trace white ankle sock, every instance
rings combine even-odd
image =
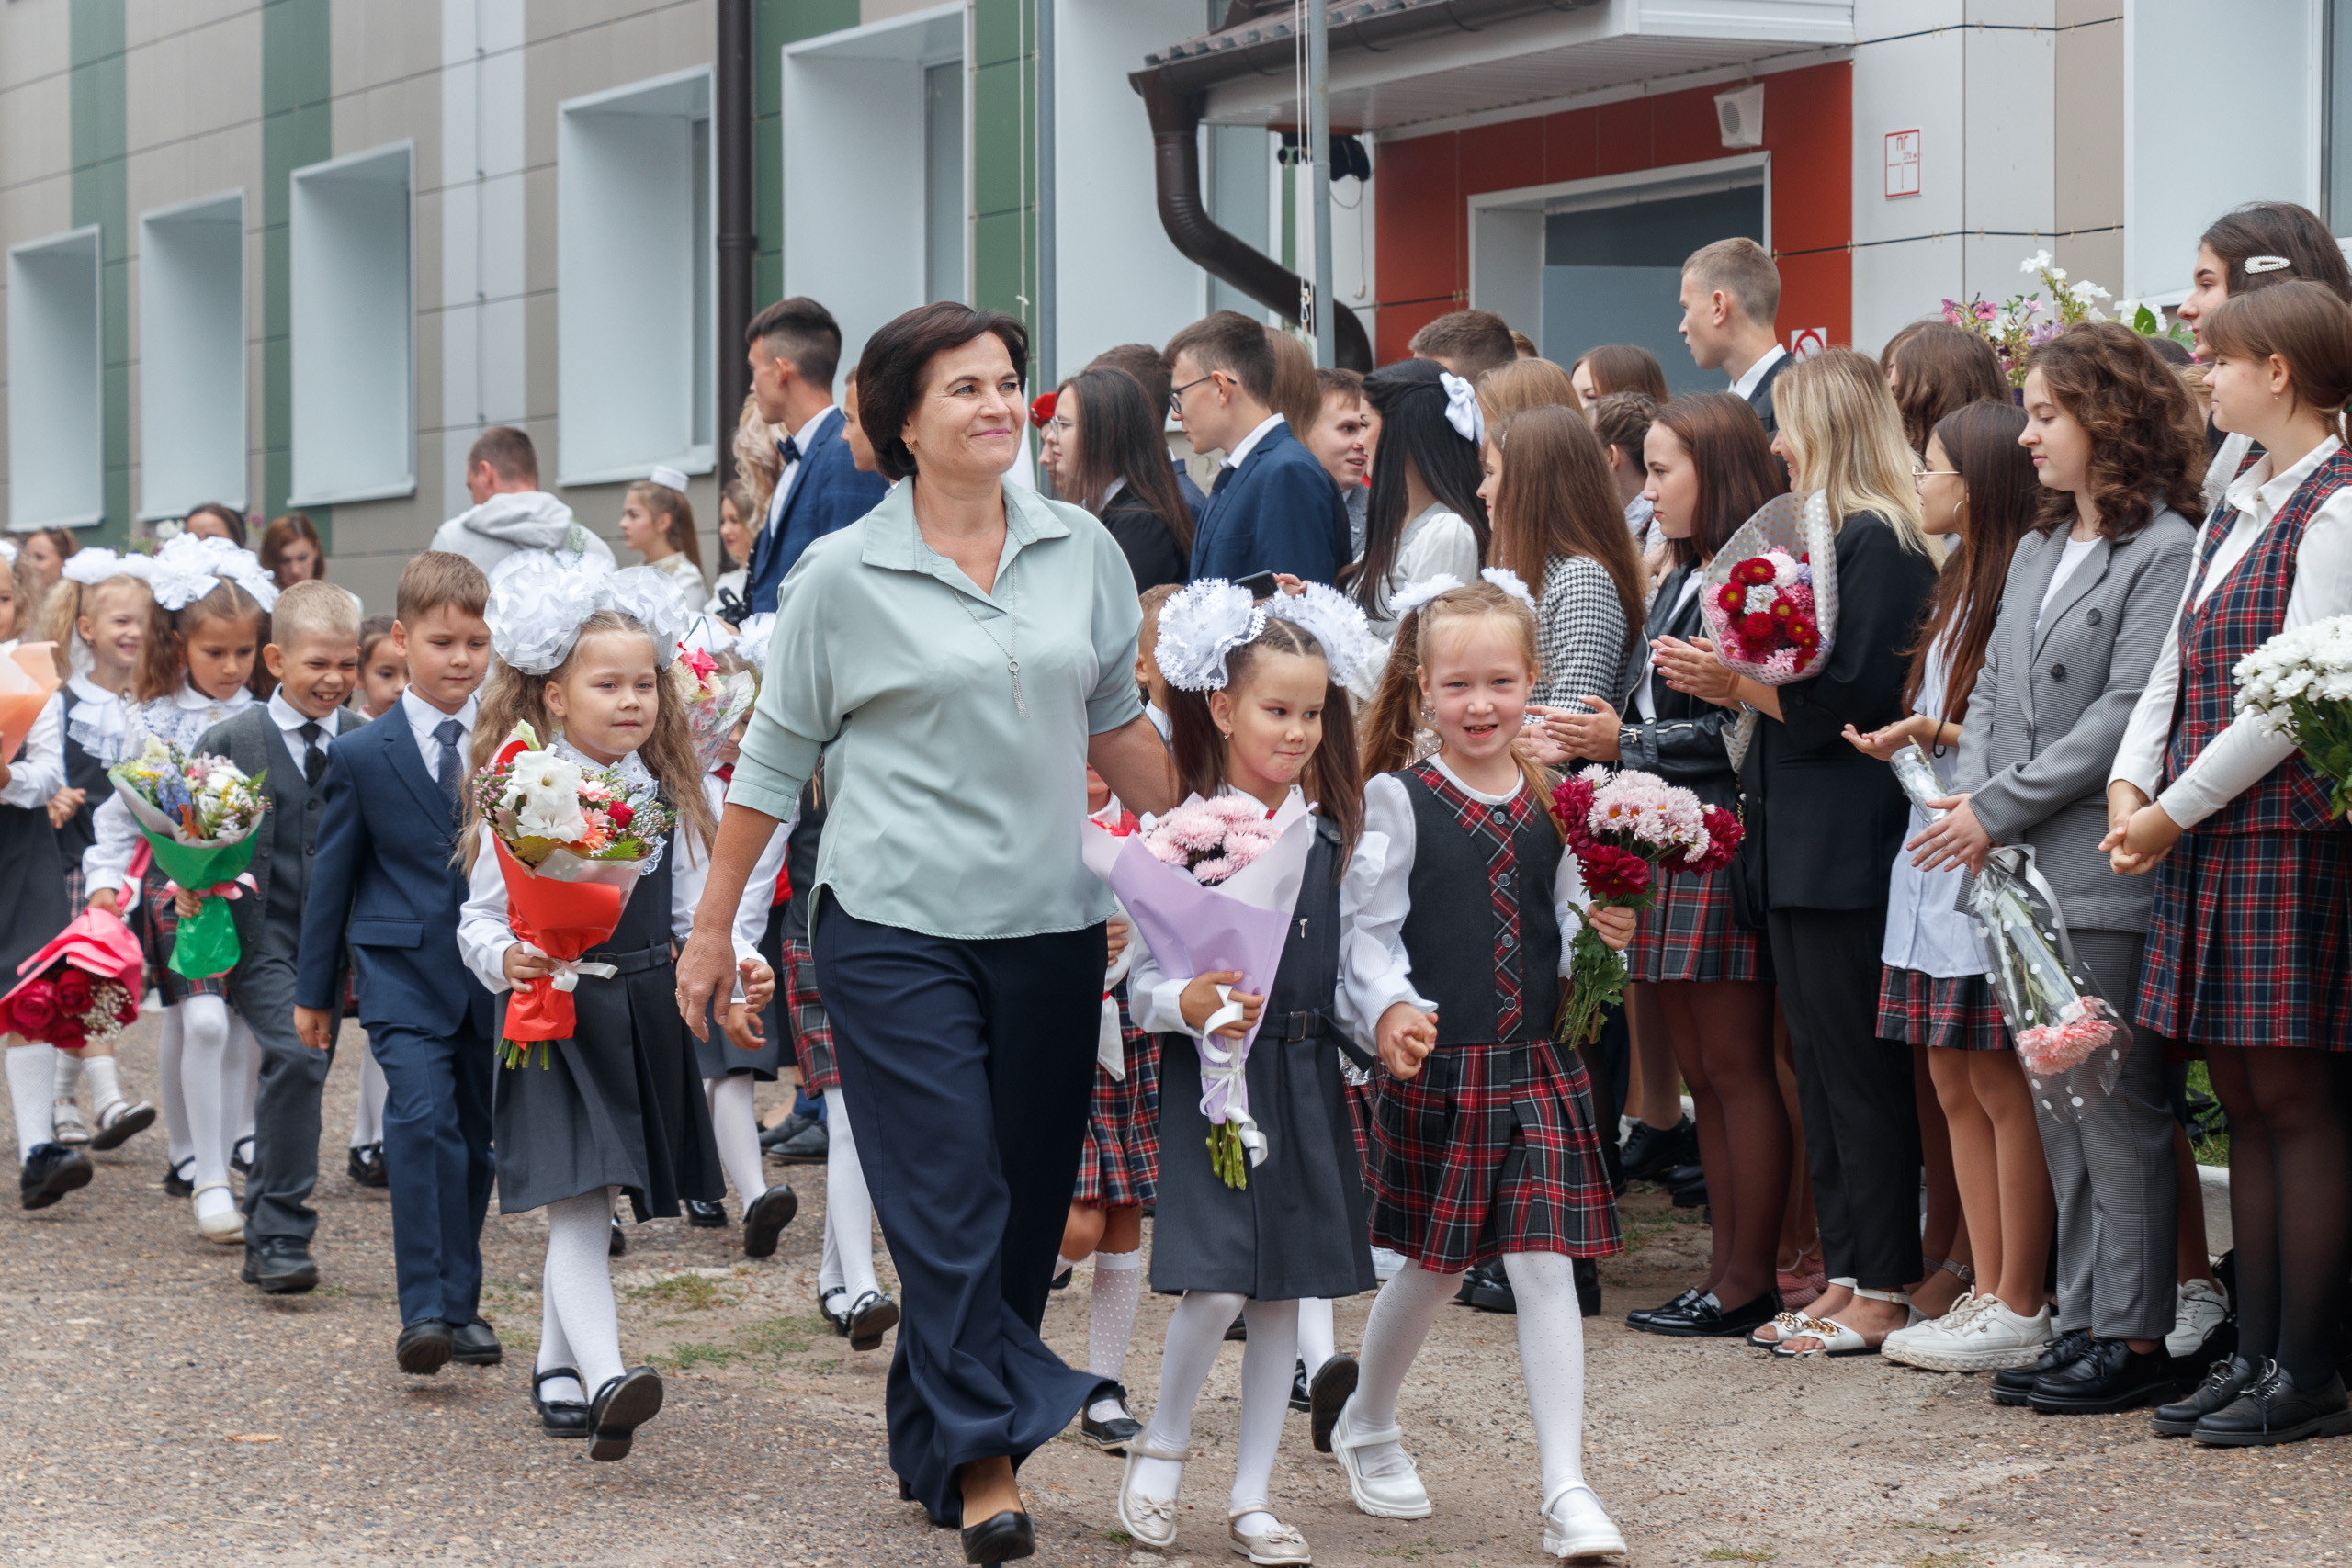
[[[547,1205],[548,1239],[542,1290],[552,1308],[569,1363],[580,1371],[587,1398],[625,1370],[617,1339],[616,1314],[610,1280],[608,1248],[614,1199],[611,1190],[602,1189]]]
[[[1332,1304],[1329,1299],[1301,1299],[1298,1303],[1298,1359],[1302,1361],[1310,1379],[1336,1351]]]
[[[233,1131],[230,1051],[231,1016],[222,998],[201,994],[186,999],[175,1010],[181,1015],[183,1033],[180,1078],[195,1161],[191,1179],[198,1188],[227,1183]]]
[[[1142,1287],[1141,1250],[1121,1253],[1096,1252],[1090,1292],[1087,1371],[1114,1382],[1121,1382]],[[1117,1401],[1104,1398],[1090,1407],[1089,1413],[1099,1422],[1117,1414]]]
[[[11,1096],[20,1163],[28,1160],[34,1147],[54,1141],[53,1111],[54,1058],[59,1053],[49,1043],[17,1043],[6,1046],[6,1072]]]
[[[119,1085],[117,1059],[112,1056],[95,1056],[87,1059],[83,1065],[90,1092],[91,1109],[94,1118],[102,1117],[109,1108],[124,1100]]]
[[[1586,1484],[1580,1464],[1585,1372],[1581,1314],[1574,1286],[1572,1259],[1557,1253],[1507,1253],[1503,1260],[1517,1303],[1517,1327],[1522,1371],[1535,1427],[1544,1498],[1549,1499],[1567,1488]]]
[[[874,1263],[872,1200],[859,1163],[846,1100],[839,1088],[824,1090],[829,1142],[827,1170],[827,1246],[833,1255],[838,1271],[833,1277],[854,1303],[866,1292],[879,1290]],[[826,1278],[820,1268],[820,1291]]]
[[[1163,1351],[1161,1376],[1153,1416],[1141,1443],[1145,1448],[1172,1452],[1188,1448],[1193,1406],[1218,1354],[1226,1333],[1246,1299],[1234,1292],[1187,1292],[1171,1313]],[[1138,1458],[1134,1461],[1136,1490],[1148,1497],[1178,1496],[1182,1471],[1181,1462]]]
[[[180,1170],[192,1160],[194,1145],[186,1106],[182,1074],[185,1037],[184,1005],[172,1005],[164,1009],[156,1055],[156,1086],[166,1125],[167,1160],[173,1170]]]
[[[1396,1402],[1402,1382],[1439,1312],[1458,1289],[1462,1274],[1435,1274],[1410,1261],[1376,1295],[1366,1326],[1351,1423],[1355,1429],[1378,1429],[1396,1424]],[[1396,1474],[1413,1468],[1400,1444],[1389,1443],[1355,1450],[1360,1469],[1367,1475]]]
[[[749,1073],[735,1073],[706,1082],[714,1134],[723,1167],[744,1206],[763,1194],[767,1187],[753,1104],[754,1079]]]
[[[361,1074],[356,1118],[348,1146],[358,1148],[382,1143],[382,1119],[388,1087],[381,1067],[373,1055],[371,1043],[365,1043],[357,1054]]]
[[[1243,1307],[1249,1331],[1241,1371],[1242,1388],[1234,1482],[1227,1505],[1231,1508],[1269,1500],[1272,1473],[1285,1421],[1296,1361],[1297,1303],[1294,1301],[1251,1301]],[[1279,1522],[1261,1509],[1236,1521],[1244,1533],[1258,1534]]]
[[[74,1099],[80,1089],[85,1069],[81,1055],[74,1052],[58,1051],[54,1072],[54,1099],[60,1101],[69,1101]]]

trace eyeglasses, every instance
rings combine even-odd
[[[1058,438],[1067,439],[1074,429],[1074,422],[1066,416],[1057,415],[1047,421],[1046,428]]]
[[[1182,418],[1181,400],[1183,394],[1193,388],[1214,379],[1216,373],[1212,372],[1183,385],[1172,388],[1169,395],[1168,404],[1170,414]]]

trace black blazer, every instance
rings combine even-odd
[[[1760,717],[1741,773],[1748,799],[1747,831],[1758,852],[1768,908],[1855,910],[1882,908],[1889,901],[1889,869],[1906,834],[1910,808],[1890,766],[1854,749],[1840,735],[1847,723],[1866,733],[1900,716],[1909,654],[1936,581],[1937,566],[1924,552],[1905,548],[1890,525],[1873,513],[1847,517],[1835,543],[1838,608],[1833,652],[1820,673],[1779,688],[1783,718]]]
[[[1188,581],[1187,556],[1159,514],[1125,487],[1102,512],[1100,519],[1125,555],[1139,593],[1160,584],[1181,584]]]
[[[1724,744],[1724,732],[1736,723],[1737,713],[1671,688],[1661,677],[1652,686],[1657,720],[1641,721],[1633,699],[1648,667],[1649,643],[1668,635],[1687,641],[1708,635],[1697,594],[1676,613],[1686,582],[1701,569],[1694,566],[1669,572],[1654,596],[1634,660],[1615,703],[1621,716],[1620,747],[1623,765],[1657,774],[1675,784],[1690,789],[1706,804],[1736,811],[1739,789]]]
[[[1759,381],[1747,396],[1747,400],[1760,419],[1768,436],[1776,434],[1777,426],[1772,401],[1773,386],[1781,373],[1794,363],[1794,357],[1784,350],[1770,366]]]
[[[1195,532],[1189,577],[1236,579],[1268,570],[1292,573],[1306,581],[1330,584],[1350,556],[1347,515],[1339,491],[1321,464],[1284,424],[1278,424],[1261,439],[1238,467],[1221,473]]]

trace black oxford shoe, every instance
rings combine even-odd
[[[2027,1403],[2043,1415],[2104,1414],[2141,1407],[2167,1401],[2180,1387],[2180,1372],[2161,1342],[2154,1352],[2133,1352],[2124,1339],[2092,1339],[2086,1352],[2068,1365],[2037,1378]]]
[[[743,1249],[748,1258],[766,1258],[775,1254],[781,1231],[795,1218],[799,1205],[797,1195],[788,1184],[779,1183],[765,1190],[747,1205],[743,1216]]]
[[[2248,1359],[2233,1355],[2212,1361],[2202,1382],[2182,1401],[2159,1406],[2151,1414],[2154,1431],[2163,1436],[2189,1436],[2201,1419],[2232,1404],[2257,1378],[2259,1370]]]
[[[453,1326],[451,1359],[463,1365],[486,1367],[499,1364],[503,1359],[503,1348],[492,1325],[482,1320]]]
[[[1023,1511],[1004,1510],[975,1526],[965,1527],[960,1533],[965,1562],[969,1564],[990,1564],[1031,1556],[1035,1550],[1034,1528],[1030,1517]]]
[[[1696,1158],[1695,1124],[1687,1114],[1671,1127],[1662,1129],[1636,1120],[1622,1148],[1621,1168],[1627,1179],[1657,1180],[1661,1173]]]
[[[65,1193],[89,1184],[95,1168],[85,1153],[51,1141],[33,1146],[20,1172],[20,1201],[23,1210],[33,1211],[54,1205]]]
[[[317,1286],[320,1273],[306,1244],[297,1238],[281,1236],[264,1239],[246,1247],[245,1282],[257,1286],[265,1294],[277,1295],[306,1293]]]
[[[2347,1404],[2346,1386],[2340,1376],[2334,1376],[2324,1385],[2302,1390],[2284,1369],[2272,1362],[2266,1365],[2261,1375],[2230,1404],[2201,1418],[2191,1432],[2195,1441],[2202,1445],[2242,1447],[2272,1445],[2352,1433],[2352,1404]]]
[[[353,1182],[365,1188],[382,1189],[389,1187],[389,1180],[381,1142],[350,1147],[347,1153],[346,1170]]]
[[[453,1345],[451,1325],[437,1319],[424,1319],[403,1326],[396,1343],[396,1359],[401,1371],[408,1374],[420,1376],[436,1374],[450,1359]]]
[[[727,1225],[728,1220],[723,1202],[687,1199],[683,1205],[690,1228],[722,1228]]]
[[[2087,1350],[2091,1339],[2086,1329],[2071,1329],[2060,1335],[2031,1367],[1996,1370],[1992,1380],[1992,1398],[1995,1404],[2011,1407],[2026,1405],[2037,1379],[2072,1363]]]

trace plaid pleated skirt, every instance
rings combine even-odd
[[[786,938],[783,942],[785,998],[790,1020],[795,1053],[804,1089],[812,1096],[841,1086],[830,1020],[817,987],[812,949],[807,938]]]
[[[2153,912],[2141,967],[2136,1022],[2162,1035],[2191,1045],[2262,1046],[2352,1050],[2352,838],[2334,827],[2325,830],[2184,834],[2158,869]]]
[[[1113,1209],[1137,1207],[1156,1201],[1159,1150],[1159,1041],[1132,1024],[1123,994],[1119,1001],[1125,1077],[1114,1078],[1098,1065],[1072,1201]]]
[[[1636,982],[1680,981],[1700,982],[1770,980],[1772,971],[1759,933],[1745,930],[1734,919],[1728,871],[1700,874],[1662,875],[1654,905],[1643,914],[1625,956],[1631,979]]]
[[[1373,1123],[1374,1116],[1378,1083],[1385,1073],[1376,1073],[1359,1084],[1343,1076],[1343,1089],[1351,1122],[1360,1167],[1366,1174],[1367,1184],[1373,1165]]]
[[[1551,1252],[1591,1258],[1623,1250],[1611,1183],[1603,1162],[1587,1071],[1577,1053],[1545,1040],[1527,1043],[1442,1044],[1412,1079],[1377,1078],[1371,1174],[1373,1244],[1402,1253],[1433,1272],[1454,1273],[1510,1252]]]
[[[182,976],[167,967],[174,947],[178,918],[168,875],[151,862],[140,884],[138,902],[127,921],[141,942],[148,981],[156,987],[165,1006],[175,1005],[194,996],[227,996],[227,974],[195,980]]]
[[[1993,988],[1981,974],[1947,978],[1883,964],[1875,1032],[1883,1040],[1953,1050],[1995,1051],[2009,1049],[2010,1043]]]

